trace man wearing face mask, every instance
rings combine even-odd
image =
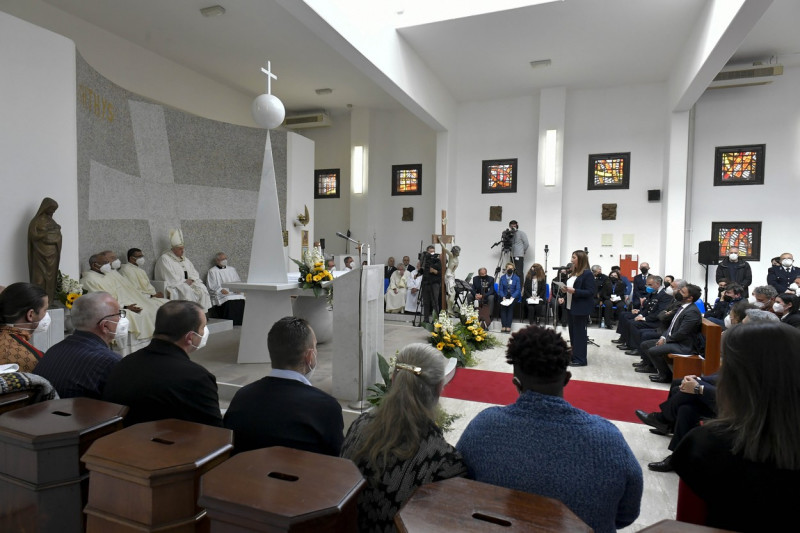
[[[766,285],[764,286],[760,286],[755,288],[752,294],[753,296],[751,303],[759,309],[773,313],[773,305],[778,292],[773,286]]]
[[[318,364],[315,334],[306,320],[292,316],[279,319],[269,331],[267,342],[273,370],[265,377],[240,389],[233,398],[224,418],[224,426],[234,431],[234,453],[272,446],[282,446],[339,457],[343,440],[343,422],[341,406],[336,399],[311,385],[310,379]]]
[[[182,300],[174,300],[160,307],[156,316],[153,339],[148,346],[127,356],[112,370],[103,393],[103,400],[128,406],[130,411],[123,422],[127,426],[143,422],[173,418],[220,427],[222,423],[216,380],[215,376],[203,367],[190,359],[190,355],[205,346],[209,333],[203,308],[198,303]]]
[[[84,289],[88,292],[107,292],[118,301],[120,307],[128,312],[127,317],[130,322],[130,331],[139,339],[145,339],[152,336],[156,312],[158,305],[144,304],[145,300],[142,295],[128,286],[120,283],[121,276],[112,269],[112,262],[106,251],[92,255],[89,259],[90,270],[83,272],[80,281]]]
[[[748,262],[740,258],[737,251],[732,251],[729,255],[720,262],[716,270],[716,280],[718,284],[723,279],[727,279],[729,283],[736,283],[743,287],[746,295],[752,282],[752,277],[751,268]]]
[[[647,297],[648,293],[646,289],[647,285],[647,276],[650,269],[648,262],[642,262],[640,265],[640,275],[636,275],[633,280],[632,302],[634,308],[639,308],[643,302],[642,301]]]
[[[744,298],[746,293],[743,287],[735,283],[728,283],[725,287],[720,299],[711,310],[707,310],[703,317],[721,326],[725,329],[727,327],[725,319],[729,314],[732,307]]]
[[[128,331],[128,321],[125,310],[120,310],[118,302],[107,292],[95,292],[81,296],[75,301],[71,310],[71,317],[76,331],[50,348],[35,369],[34,373],[48,380],[56,390],[61,398],[85,397],[100,399],[109,374],[116,364],[122,359],[121,355],[110,349],[110,343],[116,338],[125,338]]]
[[[768,272],[767,280],[767,284],[775,288],[778,294],[786,292],[789,287],[800,275],[800,268],[793,265],[793,255],[790,253],[784,253],[779,257],[780,265],[771,267]]]
[[[228,264],[228,256],[223,252],[218,252],[215,257],[215,266],[209,269],[207,275],[207,285],[216,317],[233,321],[234,326],[241,326],[245,307],[245,297],[242,293],[227,289],[224,285],[241,281],[236,269]]]
[[[163,293],[157,291],[150,282],[148,275],[145,269],[146,260],[141,249],[135,248],[130,248],[127,253],[127,258],[128,262],[121,265],[119,271],[133,286],[147,298],[164,298]]]

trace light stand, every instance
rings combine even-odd
[[[545,279],[544,281],[547,285],[546,274],[548,267],[548,262],[549,248],[546,243],[544,247],[545,259],[545,267],[544,265]],[[547,301],[545,306],[546,312],[544,324],[547,325],[549,319],[550,311],[550,303],[551,302]]]

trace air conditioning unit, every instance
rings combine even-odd
[[[324,127],[331,126],[332,122],[329,116],[323,112],[300,114],[286,117],[283,126],[289,129],[298,129]]]
[[[783,65],[772,65],[754,64],[748,65],[730,66],[722,69],[707,88],[712,89],[741,87],[771,84],[775,77],[783,74]]]

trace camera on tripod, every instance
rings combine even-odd
[[[509,228],[503,231],[501,235],[501,240],[493,244],[490,248],[493,248],[501,244],[502,244],[502,251],[510,251],[512,248],[514,240],[514,235],[515,231]]]

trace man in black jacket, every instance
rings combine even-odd
[[[718,264],[716,271],[716,282],[719,284],[723,279],[727,279],[729,284],[734,283],[738,284],[744,288],[744,294],[748,294],[748,289],[752,282],[752,275],[751,268],[748,262],[740,258],[737,252],[732,252]]]
[[[335,398],[311,385],[309,379],[317,366],[316,337],[308,322],[301,318],[285,316],[274,324],[268,334],[267,344],[272,364],[272,370],[269,375],[240,389],[233,398],[224,418],[224,426],[234,431],[234,453],[272,446],[283,446],[333,456],[339,456],[343,439],[343,422],[341,406]]]
[[[156,314],[154,336],[148,346],[122,359],[110,374],[103,393],[103,400],[128,406],[129,411],[123,422],[127,426],[142,422],[173,418],[215,426],[222,426],[222,419],[215,376],[200,365],[190,360],[188,355],[205,346],[209,333],[203,308],[197,303],[184,300],[172,300],[160,307]]]

